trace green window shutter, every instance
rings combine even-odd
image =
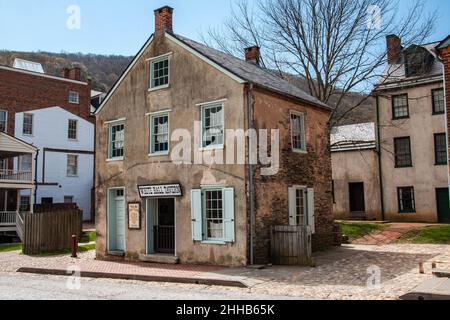
[[[315,234],[315,206],[314,193],[314,189],[308,187],[307,192],[307,202],[308,208],[307,206],[308,218],[308,225],[310,229],[312,234]]]
[[[226,242],[235,242],[235,203],[234,188],[223,188],[224,210],[224,233]]]
[[[199,189],[195,189],[191,191],[191,203],[192,225],[192,236],[194,241],[201,241],[203,240],[202,231],[202,191]]]
[[[297,215],[296,208],[296,189],[294,188],[289,188],[288,195],[289,193],[289,200],[288,198],[289,206],[289,225],[292,226],[297,226],[297,221],[296,217]]]

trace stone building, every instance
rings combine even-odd
[[[331,165],[328,122],[331,108],[259,66],[259,47],[245,49],[245,61],[208,47],[174,33],[172,25],[173,8],[164,7],[155,11],[155,31],[96,111],[96,203],[97,257],[101,259],[115,258],[133,260],[213,264],[235,266],[270,262],[270,228],[274,225],[307,225],[311,233],[314,248],[326,248],[332,244],[331,193]],[[259,142],[266,140],[271,147],[255,149],[253,132],[258,133]],[[264,154],[267,161],[250,161]],[[237,133],[249,132],[249,137]],[[219,160],[226,154],[226,162]],[[206,161],[212,157],[218,161]]]

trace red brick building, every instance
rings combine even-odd
[[[72,113],[82,118],[94,123],[94,118],[90,116],[91,87],[89,83],[81,81],[81,72],[79,68],[63,69],[61,73],[65,77],[57,77],[41,73],[4,66],[0,66],[0,111],[7,111],[7,133],[14,134],[14,121],[16,113],[56,106],[63,108]],[[70,94],[74,97],[78,96],[77,101],[69,101]]]

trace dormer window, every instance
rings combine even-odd
[[[411,77],[420,76],[428,73],[431,69],[433,63],[434,57],[425,48],[418,46],[414,46],[414,45],[404,51],[405,67],[406,77]]]
[[[155,90],[169,87],[170,75],[170,53],[165,55],[150,59],[150,90]]]

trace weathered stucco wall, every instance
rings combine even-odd
[[[377,220],[381,219],[381,206],[378,167],[378,159],[376,150],[371,149],[369,150],[360,150],[341,152],[331,152],[334,186],[334,194],[333,215],[335,219],[346,219],[351,218],[350,210],[349,183],[364,182],[365,204],[366,211],[364,216],[369,220]]]
[[[446,188],[448,184],[447,177],[447,165],[435,166],[434,133],[445,133],[445,115],[432,115],[432,106],[431,89],[442,88],[442,83],[436,83],[397,91],[384,93],[379,97],[382,155],[381,154],[386,219],[394,221],[412,221],[437,222],[436,188]],[[411,146],[413,167],[408,168],[395,168],[394,147],[394,137],[411,137]],[[416,213],[398,213],[397,187],[407,187],[414,186],[415,195]],[[408,92],[410,118],[403,120],[392,120],[392,110],[391,95],[403,94]]]
[[[193,143],[194,121],[200,121],[200,109],[196,104],[225,98],[225,129],[244,129],[244,111],[243,86],[238,83],[164,37],[156,37],[152,43],[104,107],[97,117],[96,161],[97,225],[98,234],[97,243],[97,256],[104,259],[107,254],[107,220],[106,205],[108,188],[117,187],[125,187],[126,202],[141,201],[138,194],[138,185],[180,182],[183,188],[184,197],[176,199],[176,254],[183,263],[203,263],[225,265],[246,265],[246,212],[245,165],[174,165],[168,156],[158,157],[149,157],[149,122],[147,113],[170,109],[169,120],[171,133],[177,129],[186,129],[192,134],[192,149],[198,152],[198,146]],[[218,245],[210,245],[195,243],[192,239],[190,194],[192,190],[208,184],[220,184],[235,188],[235,210],[236,240],[234,244]],[[170,88],[149,92],[149,63],[146,59],[172,52],[170,76]],[[104,122],[126,117],[125,128],[125,161],[107,162],[108,127]],[[144,214],[142,230],[138,231],[126,230],[126,259],[137,259],[139,254],[146,254],[146,223]],[[171,141],[170,150],[177,144]],[[145,213],[145,201],[141,202]]]
[[[254,255],[256,263],[267,263],[270,256],[270,227],[274,225],[289,225],[288,188],[297,185],[305,186],[315,189],[315,215],[316,233],[313,237],[313,246],[314,250],[327,248],[332,245],[332,218],[331,214],[332,208],[331,161],[329,145],[329,133],[328,124],[330,111],[292,101],[258,89],[254,89],[254,125],[256,129],[279,129],[280,137],[280,169],[277,175],[269,176],[262,176],[259,168],[255,167],[255,242]],[[291,145],[290,118],[290,110],[295,110],[304,113],[305,119],[307,154],[293,153]]]

